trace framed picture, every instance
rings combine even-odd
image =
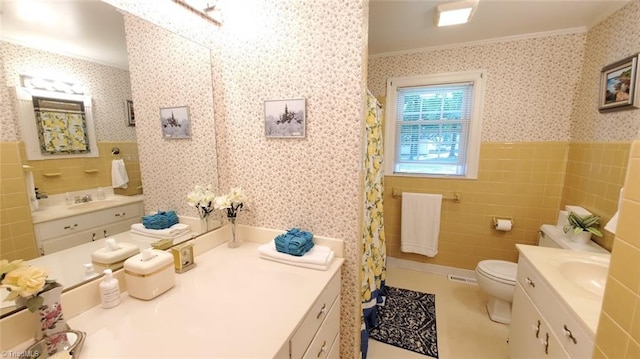
[[[264,101],[265,121],[265,136],[269,138],[304,138],[306,134],[306,105],[304,97],[297,99],[271,100]]]
[[[170,139],[176,139],[191,138],[191,132],[189,115],[188,106],[181,106],[179,107],[174,107],[160,108],[160,118],[163,138]]]
[[[135,126],[135,121],[134,108],[132,100],[125,100],[126,118],[127,126],[131,127]]]
[[[608,65],[603,68],[601,73],[599,103],[599,112],[605,112],[614,111],[633,108],[638,106],[636,99],[636,89],[638,86],[638,55],[634,55],[612,64]]]

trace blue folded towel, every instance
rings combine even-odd
[[[157,229],[159,230],[168,228],[178,223],[178,219],[177,214],[173,211],[163,212],[165,211],[160,211],[157,213],[152,215],[142,216],[142,222],[143,226],[148,229]]]
[[[301,256],[308,252],[314,245],[312,240],[313,234],[309,232],[301,230],[297,228],[292,228],[285,233],[277,236],[274,241],[276,249],[279,252],[297,256]]]

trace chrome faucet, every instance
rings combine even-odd
[[[48,198],[48,197],[45,193],[39,192],[38,188],[36,186],[35,191],[36,198],[37,200],[44,199]]]
[[[92,197],[88,194],[86,195],[81,197],[79,196],[75,197],[75,203],[86,203],[92,201]]]

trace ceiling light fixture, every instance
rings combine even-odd
[[[474,13],[478,4],[478,0],[466,0],[462,1],[441,4],[436,7],[435,16],[435,22],[437,26],[446,26],[466,23],[470,20]]]

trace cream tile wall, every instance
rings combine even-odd
[[[640,258],[640,213],[640,140],[636,140],[632,145],[625,183],[625,193],[612,252],[609,271],[598,328],[595,341],[596,346],[593,358],[640,358],[640,301],[640,272],[636,269]]]
[[[516,261],[518,256],[515,243],[536,244],[540,225],[547,223],[555,223],[563,189],[564,174],[569,146],[568,142],[519,142],[515,143],[501,142],[493,143],[483,142],[481,146],[479,176],[477,180],[456,180],[400,177],[390,176],[385,177],[385,227],[387,238],[388,256],[421,262],[470,269],[474,269],[478,262],[485,259],[498,259]],[[400,252],[401,199],[392,195],[394,188],[405,192],[434,193],[450,197],[455,191],[461,195],[461,203],[443,200],[440,227],[438,256],[433,258]],[[513,230],[509,232],[499,232],[492,228],[493,216],[500,218],[512,218],[514,223]]]
[[[572,142],[570,145],[561,205],[563,207],[568,204],[582,206],[600,217],[600,228],[603,233],[603,237],[592,236],[592,239],[605,248],[611,250],[613,243],[613,235],[609,232],[603,230],[604,226],[613,216],[617,210],[619,190],[623,187],[626,173],[631,142]]]
[[[25,184],[20,151],[20,144],[16,142],[0,142],[0,254],[0,258],[10,260],[35,258],[37,254],[34,231],[31,221],[31,214]]]

